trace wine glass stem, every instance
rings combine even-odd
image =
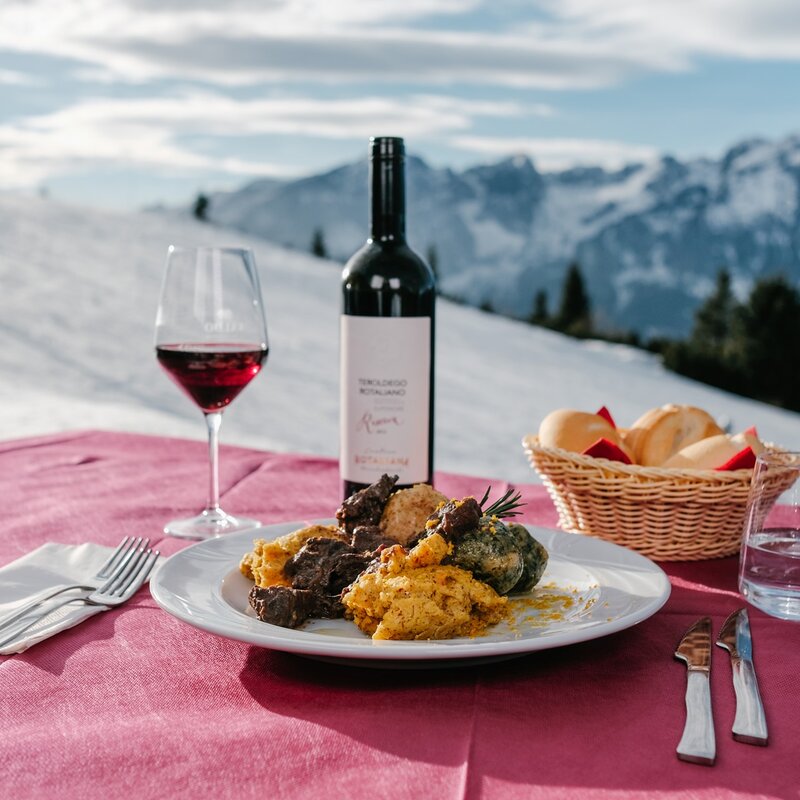
[[[209,456],[210,471],[209,480],[209,491],[206,512],[211,513],[220,512],[219,499],[218,450],[219,430],[222,419],[222,411],[215,412],[204,412],[208,430]]]

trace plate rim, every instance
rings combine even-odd
[[[566,631],[543,637],[519,637],[499,641],[480,638],[439,640],[377,641],[369,639],[329,637],[300,629],[285,629],[263,622],[264,631],[241,630],[226,626],[224,615],[207,617],[207,609],[196,609],[202,616],[184,607],[184,602],[169,585],[169,572],[187,558],[193,558],[198,552],[213,551],[241,538],[274,538],[310,524],[335,524],[331,518],[275,523],[211,539],[198,541],[176,552],[160,564],[150,580],[149,591],[158,606],[173,617],[200,630],[225,638],[275,650],[313,657],[321,657],[345,661],[372,661],[423,662],[475,660],[491,657],[508,657],[576,644],[604,637],[637,625],[657,613],[671,596],[671,582],[663,569],[646,556],[623,546],[597,538],[521,522],[534,537],[538,531],[566,542],[577,536],[590,547],[612,555],[620,554],[638,564],[660,584],[660,593],[645,601],[642,607],[616,618],[584,627],[579,631]],[[234,616],[230,624],[242,614],[219,597],[222,580],[233,565],[228,561],[226,570],[208,585],[214,608]],[[631,564],[615,564],[611,565],[618,569],[631,569]],[[586,568],[586,561],[574,560],[576,564]]]

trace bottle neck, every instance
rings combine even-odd
[[[403,157],[387,158],[373,157],[370,162],[371,208],[371,239],[378,241],[396,241],[401,242],[405,240],[405,194],[404,161]]]

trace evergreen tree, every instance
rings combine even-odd
[[[534,299],[533,310],[529,319],[530,323],[536,325],[547,325],[550,320],[548,305],[548,297],[545,290],[541,289],[535,293]]]
[[[321,228],[316,228],[313,233],[310,248],[312,254],[320,258],[327,258],[327,249],[324,240],[323,232]]]
[[[716,288],[696,311],[692,332],[686,341],[670,343],[664,352],[665,365],[677,372],[707,383],[739,393],[747,392],[740,367],[732,361],[732,338],[735,317],[741,310],[732,293],[729,273],[723,268],[717,275]]]
[[[665,342],[662,349],[665,365],[677,372],[736,393],[800,411],[800,384],[795,375],[797,355],[800,350],[800,293],[781,276],[761,279],[755,283],[746,304],[737,304],[731,295],[728,276],[720,273],[715,291],[697,311],[692,335],[685,341]]]
[[[722,357],[725,348],[729,341],[734,314],[737,304],[731,288],[730,276],[727,270],[722,269],[718,272],[715,290],[698,309],[696,313],[694,326],[691,337],[691,343],[699,350]]]
[[[560,307],[555,319],[555,325],[558,329],[575,336],[589,335],[592,331],[590,302],[586,290],[582,274],[578,264],[574,261],[568,268],[565,276]]]
[[[207,196],[201,193],[196,196],[193,206],[193,214],[195,218],[201,221],[205,221],[207,218],[207,213],[209,204],[209,200]]]
[[[800,411],[800,382],[796,374],[798,354],[800,350],[800,293],[782,276],[774,276],[756,281],[750,294],[747,304],[741,307],[735,317],[729,357],[742,376],[745,393],[768,402]]]

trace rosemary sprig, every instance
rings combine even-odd
[[[504,495],[496,500],[488,507],[484,509],[484,505],[488,500],[491,489],[489,485],[480,503],[482,514],[488,517],[495,516],[499,518],[504,518],[518,516],[522,513],[515,510],[525,504],[521,499],[521,493],[517,492],[512,488],[507,491]]]

